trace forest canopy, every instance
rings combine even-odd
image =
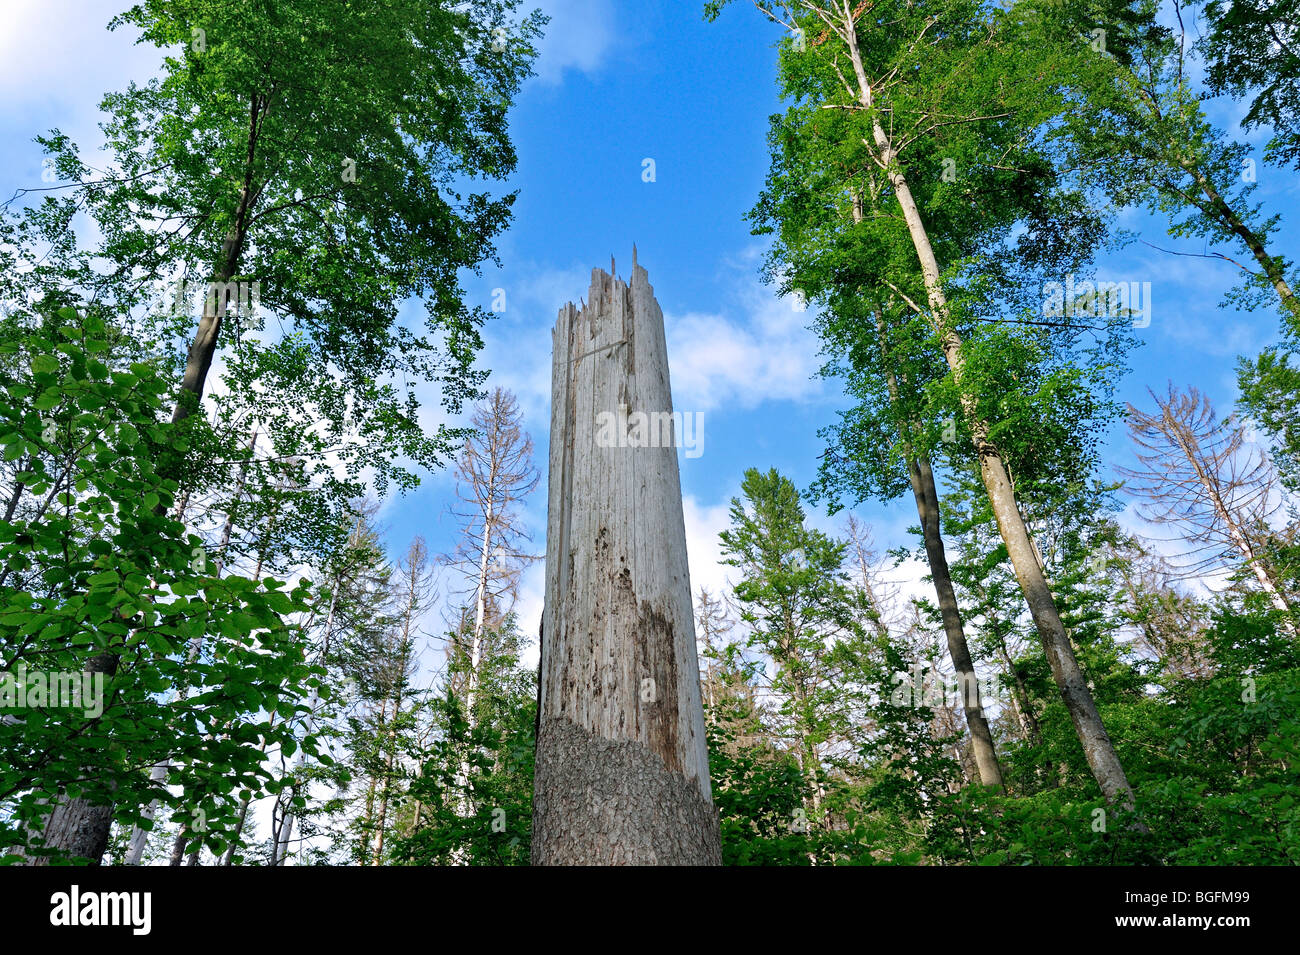
[[[618,177],[651,191],[703,136],[760,157],[756,180],[737,166],[710,172],[746,190],[729,222],[757,241],[745,279],[776,305],[739,329],[674,299],[672,273],[596,274],[589,303],[559,265],[545,274],[545,308],[518,285],[477,294],[511,260],[550,261],[531,224],[604,238],[564,190],[533,200],[528,167],[613,161],[578,129],[537,127],[579,85],[599,103],[613,91],[554,80],[547,12],[515,0],[140,0],[107,24],[157,54],[157,71],[101,96],[99,141],[36,129],[43,183],[20,178],[0,215],[0,860],[9,865],[336,866],[527,865],[567,822],[608,817],[614,859],[638,822],[551,796],[557,697],[598,709],[626,696],[598,773],[665,779],[663,814],[675,812],[683,778],[705,802],[700,865],[1292,865],[1300,863],[1300,314],[1284,219],[1297,213],[1259,178],[1289,175],[1299,159],[1295,4],[1140,0],[713,0],[667,28],[734,44],[744,86],[763,89],[763,136],[671,121],[658,165],[622,118]],[[1242,329],[1181,381],[1157,380],[1143,364],[1152,324],[1170,320],[1145,273],[1119,282],[1099,264],[1139,247],[1165,257],[1165,274],[1212,303]],[[745,404],[742,379],[797,366],[806,339],[825,402],[780,419],[768,394]],[[628,322],[624,339],[571,354],[604,362],[591,377],[564,370],[564,322],[597,321],[610,308]],[[661,572],[572,578],[623,544],[637,554],[669,552]],[[666,449],[628,432],[628,402],[661,375],[667,407],[632,411],[665,427]],[[563,623],[605,654],[555,661],[578,643],[542,628],[562,606],[591,612]],[[578,557],[555,542],[604,504],[620,500]],[[592,394],[620,439],[571,437]],[[675,116],[728,107],[697,82],[701,104],[662,106]],[[709,375],[727,376],[727,401],[699,397]],[[624,767],[623,732],[654,743]],[[635,206],[618,230],[671,217]],[[756,424],[728,431],[728,400]],[[708,751],[697,780],[678,754]],[[688,253],[705,240],[669,222]]]

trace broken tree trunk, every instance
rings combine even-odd
[[[546,571],[532,847],[532,864],[720,864],[719,822],[711,800],[676,445],[681,421],[673,418],[662,313],[634,252],[631,287],[600,269],[593,270],[588,304],[562,308],[553,335],[553,380]]]

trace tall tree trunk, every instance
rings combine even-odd
[[[471,735],[476,725],[475,712],[477,686],[488,597],[489,565],[495,513],[493,504],[495,492],[494,482],[496,471],[494,458],[486,490],[488,501],[484,522],[477,581],[475,619],[471,640],[469,670],[466,676],[466,705],[465,718]],[[460,763],[459,772],[460,793],[458,799],[458,810],[460,815],[467,818],[473,815],[474,809],[470,797],[470,764],[467,750]],[[464,863],[466,855],[464,848],[460,846],[454,855],[455,861]]]
[[[98,866],[106,849],[111,829],[113,812],[111,803],[95,803],[83,797],[71,797],[60,793],[51,812],[43,820],[39,834],[40,846],[58,851],[60,857],[87,859],[90,866]],[[106,685],[116,673],[119,659],[115,652],[105,652],[92,657],[85,668],[89,674],[103,673]],[[27,856],[27,865],[42,866],[50,864],[50,858],[45,856]]]
[[[581,310],[570,304],[561,310],[554,334],[545,610],[541,654],[532,855],[533,864],[721,864],[719,821],[712,803],[697,659],[674,426],[672,440],[643,442],[630,427],[632,414],[672,413],[663,319],[644,269],[637,266],[634,253],[631,286],[596,268],[586,304]]]
[[[238,202],[211,280],[217,283],[226,283],[237,273],[245,248],[252,210],[262,188],[254,180],[254,165],[261,123],[269,106],[269,99],[255,94],[250,100],[244,179],[241,184]],[[173,422],[183,421],[197,410],[204,392],[206,379],[214,359],[219,338],[224,304],[217,301],[218,296],[206,296],[202,315],[187,354],[187,361],[181,384],[181,391],[173,411]]]
[[[492,497],[494,493],[495,463],[488,484],[489,499],[484,524],[480,557],[476,602],[475,621],[471,645],[470,670],[468,675],[467,706],[466,716],[472,730],[474,724],[474,712],[478,671],[482,649],[482,642],[488,598],[488,578],[494,520],[494,506]]]
[[[377,786],[377,778],[372,774],[368,780],[367,791],[361,823],[362,836],[360,857],[362,866],[368,863],[372,856],[371,850],[372,836],[374,825],[375,797]]]
[[[181,866],[184,860],[184,854],[189,842],[189,830],[187,826],[183,826],[174,841],[172,850],[169,860],[169,865],[174,867]]]
[[[916,454],[908,459],[909,474],[921,524],[923,539],[950,655],[961,689],[963,710],[971,738],[972,750],[980,782],[985,786],[998,791],[1004,782],[992,735],[984,711],[976,673],[965,635],[940,529],[940,516],[934,479],[928,455]]]
[[[130,865],[140,865],[147,843],[150,830],[145,828],[138,823],[133,829],[126,858],[123,864]],[[151,772],[151,782],[159,786],[166,781],[171,760],[165,760],[155,764]],[[155,817],[159,800],[153,799],[143,813],[143,820],[152,821]]]
[[[890,139],[876,113],[872,86],[866,75],[857,41],[855,17],[845,2],[844,33],[857,83],[860,104],[873,114],[872,134],[877,160],[887,174],[902,212],[918,259],[930,307],[929,318],[941,340],[944,357],[954,377],[980,465],[981,475],[1018,581],[1044,646],[1046,656],[1094,777],[1109,804],[1131,811],[1135,805],[1132,790],[1099,714],[1064,627],[1013,492],[1001,454],[989,437],[989,424],[981,418],[973,395],[965,387],[965,365],[960,338],[952,326],[937,260],[919,210]]]
[[[107,845],[112,819],[112,807],[108,805],[97,805],[80,798],[58,800],[54,809],[45,819],[42,845],[47,848],[58,848],[63,857],[88,859],[91,866],[99,866]],[[27,865],[44,866],[51,862],[46,856],[29,857]]]
[[[990,728],[984,713],[976,675],[953,586],[942,536],[937,491],[928,454],[915,452],[907,433],[907,424],[900,425],[904,441],[909,477],[921,525],[924,546],[951,659],[962,690],[962,703],[980,782],[995,791],[1003,786],[1002,774]],[[875,306],[875,321],[883,355],[887,355],[887,340],[882,309]],[[887,374],[887,385],[892,402],[897,406],[899,399],[897,376],[891,369]],[[863,216],[856,195],[853,210],[855,222],[860,222]]]

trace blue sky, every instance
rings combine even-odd
[[[779,108],[774,81],[775,31],[746,4],[736,3],[713,25],[702,21],[700,0],[648,4],[605,0],[549,0],[538,4],[553,17],[535,77],[527,83],[511,119],[520,165],[511,185],[520,189],[514,225],[498,242],[503,267],[466,280],[470,298],[490,308],[495,288],[505,289],[506,308],[487,329],[483,366],[492,370],[490,381],[517,392],[544,471],[550,380],[550,332],[560,305],[586,295],[592,267],[608,268],[611,254],[626,277],[634,241],[665,314],[676,408],[704,413],[704,454],[681,460],[693,583],[717,588],[723,580],[715,538],[746,466],[777,467],[806,488],[823,445],[817,435],[842,402],[833,385],[816,380],[817,343],[804,327],[809,317],[761,286],[756,273],[763,247],[743,219],[764,180],[766,117]],[[6,0],[0,37],[0,189],[39,184],[41,155],[31,137],[56,125],[88,147],[99,142],[94,108],[102,93],[153,72],[158,53],[133,46],[129,32],[107,33],[102,28],[126,0]],[[1240,314],[1217,308],[1224,292],[1236,282],[1230,267],[1209,259],[1171,256],[1136,243],[1098,262],[1102,277],[1152,282],[1152,320],[1121,389],[1121,398],[1147,405],[1145,387],[1196,384],[1226,413],[1235,395],[1234,356],[1252,353],[1277,338],[1274,313]],[[417,493],[386,503],[383,513],[392,552],[400,555],[412,534],[423,533],[435,553],[453,545],[451,474],[431,475]],[[1298,213],[1295,174],[1262,164],[1259,132],[1249,137],[1259,161],[1257,201],[1284,218],[1277,250],[1294,259],[1296,242],[1285,227]],[[902,544],[916,513],[909,499],[859,507],[882,548]],[[1170,239],[1164,221],[1126,211],[1120,222],[1157,246],[1189,253],[1206,252],[1203,242]],[[541,604],[540,566],[528,574],[519,608],[525,632],[535,633]],[[545,481],[527,508],[540,554],[545,530]],[[1122,426],[1110,434],[1104,467],[1131,462]],[[1211,105],[1212,118],[1234,128],[1241,106],[1225,101]],[[655,182],[642,181],[645,159],[655,163]],[[918,568],[904,565],[893,576],[913,579]],[[818,525],[837,528],[840,520],[812,515]]]

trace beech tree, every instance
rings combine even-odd
[[[256,405],[270,457],[298,456],[324,491],[294,498],[308,512],[324,503],[338,508],[361,491],[354,478],[369,467],[377,492],[416,481],[405,461],[426,469],[443,463],[461,436],[450,428],[426,434],[417,420],[416,381],[435,381],[449,410],[474,393],[482,374],[472,369],[484,312],[464,305],[458,273],[493,257],[492,237],[507,223],[514,195],[460,194],[448,182],[508,176],[516,160],[506,129],[506,112],[531,63],[541,14],[513,22],[514,0],[468,6],[417,1],[360,5],[342,0],[305,0],[268,9],[240,0],[143,0],[113,20],[111,27],[137,27],[144,42],[169,50],[161,77],[104,97],[104,129],[113,163],[101,174],[82,161],[73,142],[57,130],[42,138],[57,172],[75,194],[29,218],[29,234],[67,231],[78,208],[90,214],[103,238],[91,256],[56,242],[59,264],[27,282],[142,323],[149,341],[189,339],[188,350],[173,364],[180,382],[172,417],[182,423],[198,412],[219,352],[227,364],[228,405]],[[227,455],[211,442],[175,455],[166,473],[200,483],[220,473],[220,461],[240,458],[227,436]],[[427,305],[426,328],[419,332],[396,320],[401,302],[414,296]],[[194,315],[185,289],[204,288],[202,309]],[[96,666],[111,676],[117,657],[109,648]],[[285,334],[267,333],[267,314],[282,321]],[[48,250],[30,248],[22,255],[39,261]]]
[[[1279,216],[1266,216],[1252,199],[1258,179],[1247,145],[1233,141],[1207,119],[1200,94],[1194,89],[1191,55],[1196,43],[1181,15],[1171,27],[1158,22],[1159,0],[1024,0],[1025,17],[1042,28],[1042,42],[1062,45],[1074,53],[1074,63],[1064,63],[1060,78],[1076,108],[1062,115],[1064,135],[1076,153],[1074,161],[1118,205],[1142,205],[1170,216],[1169,235],[1203,238],[1241,250],[1246,259],[1211,250],[1206,255],[1231,264],[1241,272],[1242,282],[1231,300],[1249,309],[1272,297],[1290,327],[1300,328],[1300,302],[1295,298],[1292,265],[1275,250]]]
[[[1010,254],[962,258],[963,244],[978,236],[1015,251],[1028,265],[1071,261],[1070,239],[1084,238],[1087,250],[1096,245],[1097,229],[1079,193],[1055,188],[1053,166],[1042,153],[1037,132],[1063,108],[1049,79],[1056,53],[1047,47],[1028,57],[1015,18],[966,1],[859,6],[803,0],[785,5],[758,0],[756,7],[791,33],[781,47],[782,87],[795,103],[773,123],[774,179],[785,187],[786,156],[810,153],[831,153],[830,169],[819,178],[838,182],[860,175],[862,186],[846,195],[842,187],[815,199],[812,208],[866,206],[860,221],[871,223],[877,250],[852,265],[878,277],[869,287],[878,300],[889,290],[916,315],[928,349],[946,365],[944,380],[973,450],[1013,567],[1097,783],[1110,803],[1132,810],[1133,794],[1083,677],[1017,502],[1005,454],[1009,431],[996,403],[1007,393],[990,384],[1006,377],[1005,347],[1015,336],[993,336],[1002,347],[990,349],[968,331],[993,285],[1004,307],[1016,302],[1015,284],[1004,281],[1018,268]],[[889,270],[897,240],[886,237],[901,224],[913,259],[910,282]],[[762,222],[782,224],[794,216],[768,193],[754,213]],[[969,176],[946,187],[936,168],[942,156]],[[915,174],[916,153],[929,156],[930,176]],[[1026,237],[1006,242],[1016,224],[1029,228]],[[945,268],[938,257],[945,250],[952,254]],[[711,3],[705,9],[714,14],[723,4]],[[1019,295],[1034,293],[1022,284]]]
[[[42,316],[17,313],[0,322],[0,417],[5,458],[23,462],[4,493],[12,508],[0,528],[0,644],[4,672],[63,671],[95,680],[76,709],[52,699],[0,719],[0,801],[4,807],[0,846],[32,863],[100,863],[114,815],[125,825],[151,825],[145,810],[157,801],[198,830],[213,851],[223,851],[237,815],[236,786],[262,795],[273,784],[257,743],[294,745],[290,725],[303,712],[298,699],[313,675],[294,616],[307,610],[311,588],[217,572],[201,540],[171,516],[178,484],[153,462],[183,452],[187,433],[162,415],[170,382],[163,367],[143,362],[120,364],[113,352],[115,336],[100,319],[66,310]],[[178,665],[204,633],[210,639],[193,667]],[[168,765],[167,789],[146,769]],[[119,663],[106,667],[109,652]]]

